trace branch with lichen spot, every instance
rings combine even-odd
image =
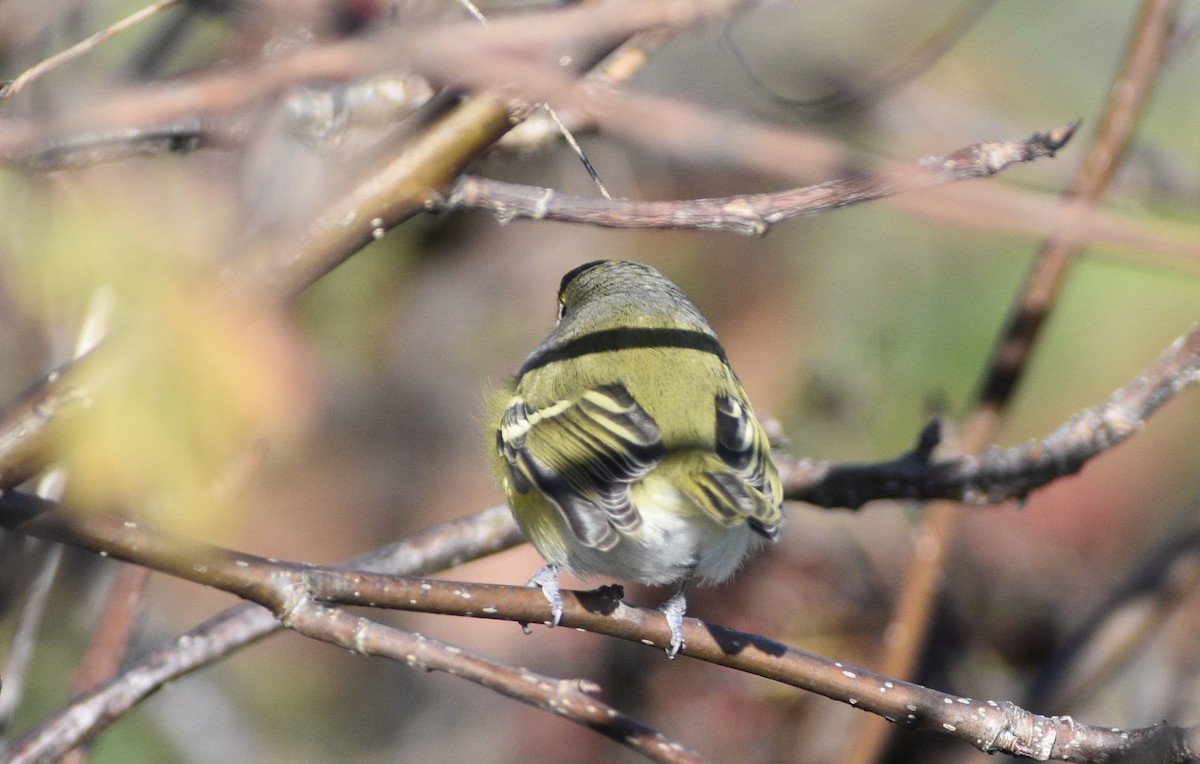
[[[56,761],[70,749],[92,740],[114,722],[164,686],[233,655],[236,651],[284,629],[271,611],[249,602],[228,609],[176,638],[172,642],[129,663],[116,677],[78,695],[9,745],[5,753],[16,761]],[[347,561],[347,567],[404,575],[425,575],[516,546],[524,540],[507,507],[501,506],[431,527],[402,540]],[[45,505],[15,510],[11,503],[20,499],[14,493],[4,510],[30,517],[47,509]]]
[[[537,589],[395,576],[282,562],[166,536],[118,517],[93,513],[72,517],[32,497],[11,494],[0,498],[0,522],[12,530],[84,548],[227,591],[269,608],[283,625],[307,636],[363,653],[387,656],[424,670],[442,670],[581,723],[661,761],[694,760],[657,733],[597,702],[587,687],[524,673],[450,646],[358,617],[332,605],[353,605],[515,621],[546,622],[550,617],[548,604]],[[958,697],[840,663],[768,639],[687,618],[684,623],[685,655],[761,676],[829,697],[881,716],[905,728],[950,734],[986,752],[1004,752],[1040,760],[1093,761],[1119,755],[1145,761],[1185,761],[1200,753],[1200,730],[1160,724],[1131,731],[1081,724],[1068,717],[1047,717],[1031,713],[1011,703]],[[629,607],[620,600],[619,587],[605,587],[592,592],[566,593],[562,625],[643,643],[665,645],[670,639],[669,627],[658,611]]]

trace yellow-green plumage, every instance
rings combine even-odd
[[[766,438],[709,324],[677,287],[651,267],[624,261],[602,261],[579,267],[565,276],[559,293],[560,319],[550,336],[533,352],[507,389],[496,396],[491,420],[495,425],[494,466],[516,518],[534,546],[551,565],[584,576],[594,574],[654,584],[688,581],[693,575],[715,582],[730,577],[762,538],[776,539],[782,524],[780,483]]]

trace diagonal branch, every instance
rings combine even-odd
[[[1185,335],[1179,338],[1147,370],[1100,405],[1078,413],[1048,436],[1006,450],[993,445],[977,454],[934,461],[933,453],[940,440],[940,424],[936,420],[926,427],[912,451],[890,462],[863,464],[833,464],[809,459],[782,465],[786,498],[826,507],[856,508],[876,499],[944,499],[979,505],[1025,498],[1030,492],[1066,475],[1078,473],[1088,461],[1120,443],[1143,428],[1148,417],[1177,394],[1200,382],[1200,324]]]
[[[178,0],[160,0],[137,11],[62,51],[43,60],[7,83],[0,83],[0,102],[15,95],[38,78],[91,51],[101,43],[139,24],[174,4]]]
[[[271,560],[155,533],[134,522],[97,513],[71,518],[35,497],[10,494],[0,499],[13,511],[4,519],[12,529],[39,537],[94,550],[105,549],[110,556],[227,591],[268,608],[284,626],[303,635],[364,654],[384,656],[424,671],[443,671],[586,726],[663,764],[697,763],[700,759],[676,742],[625,715],[595,697],[595,684],[581,681],[556,680],[522,669],[515,669],[431,638],[393,628],[320,603],[308,579],[310,567]],[[404,593],[411,599],[435,585],[445,598],[452,584],[326,568],[314,569],[340,582],[367,580],[387,590],[389,582],[403,581],[411,585]],[[523,587],[518,590],[525,596],[535,592]],[[26,761],[15,754],[11,761]]]
[[[441,208],[489,210],[504,222],[522,218],[583,223],[612,228],[658,228],[730,231],[750,235],[765,235],[773,225],[791,219],[899,194],[928,189],[942,184],[991,176],[1013,165],[1052,156],[1070,140],[1079,125],[1078,121],[1020,140],[981,143],[944,155],[929,156],[876,175],[855,176],[779,192],[683,201],[660,202],[561,195],[551,189],[502,182],[468,175],[461,178]]]
[[[405,631],[350,614],[345,609],[321,605],[307,592],[294,603],[279,603],[290,607],[281,617],[287,628],[309,637],[364,654],[386,657],[422,671],[442,671],[585,726],[661,764],[700,764],[702,760],[679,743],[618,711],[598,697],[599,686],[588,680],[553,679],[525,669],[507,667],[477,654],[426,636]]]
[[[282,625],[268,609],[249,602],[230,608],[176,638],[173,642],[134,661],[113,679],[79,695],[13,743],[6,752],[15,761],[57,761],[66,751],[91,739],[163,686],[232,655],[237,651],[283,629]],[[348,561],[350,567],[402,575],[429,574],[512,547],[524,540],[506,507],[500,506],[460,519],[434,526],[405,539]]]
[[[264,236],[245,245],[235,256],[228,257],[217,275],[235,298],[248,298],[265,309],[295,296],[390,228],[432,208],[471,161],[497,142],[529,107],[481,86],[471,97],[449,89],[425,106],[417,130],[389,153],[390,159],[333,200],[301,231]],[[397,46],[345,41],[302,51],[249,72],[222,73],[158,89],[105,100],[89,113],[73,116],[65,128],[105,129],[128,124],[131,112],[147,122],[202,110],[245,108],[260,97],[275,95],[287,87],[322,77],[335,81],[361,77],[398,62]],[[610,46],[648,27],[680,26],[730,11],[736,0],[697,0],[686,5],[609,0],[600,3],[537,15],[539,34],[529,34],[530,16],[480,28],[475,24],[445,26],[435,34],[423,32],[407,38],[433,62],[438,42],[506,52],[544,44],[552,31],[562,43],[583,40]],[[0,414],[0,491],[16,486],[38,472],[48,462],[50,431],[59,419],[70,415],[71,402],[87,401],[97,394],[121,359],[117,349],[102,346],[79,363],[70,364],[46,376]],[[46,127],[0,121],[0,160],[42,141]]]
[[[663,745],[658,734],[622,717],[614,717],[582,688],[508,669],[477,656],[349,614],[320,602],[379,607],[527,622],[550,619],[549,606],[537,589],[390,576],[279,562],[188,541],[174,540],[113,516],[87,515],[70,519],[33,498],[8,496],[1,498],[5,521],[19,531],[98,551],[228,591],[269,607],[286,626],[309,636],[360,652],[386,655],[426,670],[443,670],[600,730],[610,736],[634,734],[638,751]],[[759,675],[842,701],[911,729],[950,734],[986,752],[1005,752],[1040,760],[1095,761],[1120,754],[1147,761],[1183,762],[1197,754],[1197,730],[1161,724],[1131,731],[1081,724],[1068,717],[1043,717],[1010,703],[957,697],[837,662],[760,637],[685,618],[685,655]],[[632,641],[667,644],[670,629],[657,611],[626,607],[608,586],[600,591],[566,595],[562,624]]]
[[[461,173],[468,163],[503,135],[512,124],[507,103],[485,94],[464,98],[455,96],[431,106],[425,128],[400,148],[389,162],[330,204],[301,235],[266,237],[249,245],[217,274],[228,287],[231,297],[267,307],[295,296],[370,242],[383,230],[419,214]],[[52,427],[91,400],[111,380],[129,350],[112,339],[79,360],[52,371],[0,414],[0,490],[15,487],[41,470],[48,461]]]

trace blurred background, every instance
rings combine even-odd
[[[759,413],[779,420],[793,456],[871,462],[906,452],[931,414],[964,415],[1039,239],[1003,205],[960,211],[895,199],[782,223],[762,239],[714,233],[619,231],[546,222],[502,223],[479,211],[420,217],[392,230],[249,332],[190,277],[253,232],[287,224],[306,194],[324,194],[350,142],[295,141],[265,104],[221,146],[42,172],[0,167],[0,401],[8,401],[67,356],[97,286],[115,291],[115,323],[169,326],[159,341],[178,352],[85,440],[112,458],[77,453],[69,490],[114,506],[149,489],[139,474],[199,485],[212,471],[172,467],[199,452],[216,464],[251,461],[220,508],[182,502],[164,521],[213,542],[275,558],[327,564],[502,501],[488,469],[483,403],[551,328],[561,274],[592,258],[630,258],[654,265],[678,283],[711,319]],[[1031,710],[1111,727],[1200,723],[1200,589],[1196,588],[1200,398],[1193,391],[1166,405],[1135,438],[1017,506],[972,508],[958,536],[918,681],[951,693],[1021,702]],[[1076,174],[1138,12],[1135,2],[852,2],[766,3],[670,39],[628,87],[703,104],[718,113],[813,133],[844,147],[844,173],[991,140],[1018,139],[1083,117],[1081,132],[1059,155],[971,184],[1049,206]],[[444,675],[424,674],[283,633],[163,690],[99,739],[93,761],[609,762],[636,757],[589,731]],[[1166,245],[1200,231],[1200,54],[1193,35],[1181,33],[1104,208],[1143,244],[1092,244],[1070,277],[1003,428],[1004,446],[1042,435],[1134,378],[1200,317],[1199,264]],[[715,761],[836,762],[861,712],[761,679],[594,635],[464,619],[377,612],[378,618],[549,675],[595,679],[609,702]],[[789,505],[786,534],[727,586],[693,592],[689,614],[869,668],[877,657],[922,506],[879,502],[855,512]],[[361,26],[467,18],[457,3],[199,3],[173,8],[0,105],[0,119],[64,113],[120,84],[252,60],[260,49],[358,33]],[[770,178],[727,161],[683,158],[583,131],[578,138],[613,196],[659,201],[765,191],[832,178]],[[10,737],[61,706],[115,563],[68,550]],[[6,78],[139,7],[136,3],[8,0],[0,4],[0,76]],[[154,574],[139,619],[135,656],[235,603],[230,596]],[[581,194],[596,193],[579,161],[560,141],[535,152],[491,154],[473,168],[478,174]],[[0,657],[5,655],[32,554],[21,537],[0,540]],[[526,546],[447,572],[450,579],[523,583],[542,563]],[[887,761],[955,761],[978,755],[959,742],[899,732]],[[656,606],[668,593],[627,586],[629,601]],[[1074,665],[1106,665],[1093,682],[1072,685]],[[485,14],[514,14],[514,3],[480,3]],[[1200,6],[1183,3],[1184,29],[1195,28]],[[230,432],[197,430],[196,420],[230,422]],[[1061,651],[1075,646],[1086,654],[1070,663]]]

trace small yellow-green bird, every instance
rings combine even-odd
[[[655,585],[681,583],[677,593],[660,606],[673,632],[668,654],[674,656],[681,647],[686,588],[693,577],[712,583],[728,580],[763,539],[778,540],[782,525],[782,487],[766,436],[712,328],[686,295],[656,269],[630,261],[596,261],[574,268],[563,277],[558,294],[558,322],[548,337],[536,348],[495,403],[495,468],[518,525],[548,563],[529,583],[540,587],[552,606],[554,626],[563,612],[557,577],[560,568],[580,577],[603,576]]]

